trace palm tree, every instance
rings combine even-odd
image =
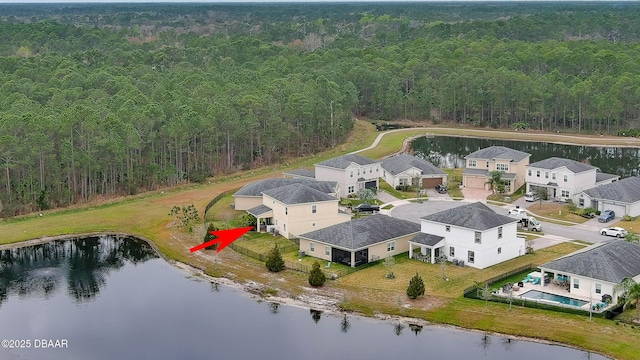
[[[614,295],[620,295],[623,299],[624,303],[623,308],[625,310],[631,306],[635,306],[637,313],[639,309],[638,305],[640,304],[640,283],[635,282],[632,278],[625,278],[622,282],[614,287]]]
[[[496,171],[491,171],[490,174],[491,180],[487,181],[488,184],[490,184],[492,189],[494,193],[499,192],[501,189],[504,190],[504,183],[501,177],[502,177],[503,172],[502,171],[494,170]]]

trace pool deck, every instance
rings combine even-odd
[[[590,299],[587,297],[577,295],[569,292],[567,286],[561,285],[557,285],[551,282],[543,286],[540,284],[535,285],[532,283],[523,283],[523,287],[518,288],[517,284],[514,284],[514,289],[519,288],[512,292],[514,300],[523,300],[541,302],[551,304],[560,304],[560,306],[565,307],[576,308],[575,306],[564,304],[549,300],[539,299],[535,299],[523,297],[521,295],[531,290],[536,290],[547,293],[566,297],[587,302],[588,303],[578,308],[589,311],[590,306],[593,306],[600,302],[601,299],[595,298]],[[598,309],[594,309],[591,311],[598,313],[605,311],[613,305],[609,305]],[[509,293],[505,292],[500,289],[497,295],[500,296],[508,297]]]

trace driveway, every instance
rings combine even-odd
[[[493,191],[488,190],[473,188],[466,188],[466,187],[462,189],[462,190],[465,200],[474,201],[472,202],[479,201],[486,202],[487,196],[491,195]]]

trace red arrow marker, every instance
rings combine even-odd
[[[251,226],[250,227],[238,228],[231,229],[227,230],[218,230],[209,232],[213,235],[217,236],[217,238],[213,240],[204,243],[196,246],[190,249],[190,252],[194,252],[199,250],[213,245],[216,243],[220,243],[216,251],[219,252],[224,248],[255,227]]]

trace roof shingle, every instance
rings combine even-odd
[[[509,160],[517,163],[532,155],[528,153],[502,146],[491,146],[476,151],[466,156],[465,155],[465,159],[476,159],[505,160]]]
[[[421,219],[480,231],[483,231],[518,221],[518,220],[507,216],[498,214],[479,201],[471,204],[460,206],[422,217]]]
[[[627,203],[634,203],[640,201],[640,177],[630,177],[612,183],[599,186],[583,191],[592,198],[616,201]]]
[[[316,165],[340,169],[345,169],[353,163],[360,165],[367,165],[374,164],[380,162],[355,154],[349,154],[326,160],[316,164]]]
[[[285,204],[290,205],[307,203],[329,201],[338,201],[338,199],[318,190],[312,188],[303,184],[292,184],[265,191],[262,193]]]
[[[564,158],[552,157],[533,163],[529,164],[528,167],[538,168],[551,170],[563,167],[565,167],[574,173],[579,173],[595,169],[597,169],[596,167],[591,165],[579,162],[574,160]]]
[[[303,179],[270,178],[247,184],[235,193],[234,196],[252,196],[261,197],[263,192],[291,184],[303,184],[314,189],[321,191],[327,194],[333,194],[337,192],[337,182],[333,181],[318,181]]]
[[[414,167],[422,171],[422,175],[445,175],[445,172],[435,166],[429,162],[421,158],[406,154],[399,155],[393,156],[387,158],[382,161],[382,168],[393,175],[395,175]]]

